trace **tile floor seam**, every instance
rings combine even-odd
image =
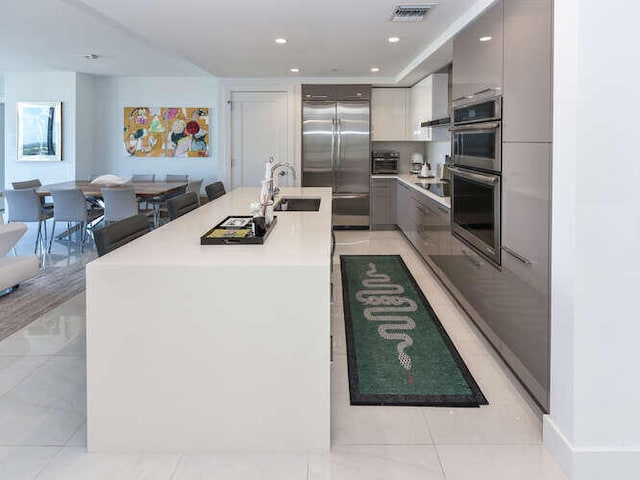
[[[64,448],[64,446],[60,446],[55,454],[51,456],[51,457],[46,463],[44,466],[37,474],[34,478],[34,480],[38,480],[41,476],[50,466],[55,459],[60,455]]]
[[[37,372],[42,368],[51,360],[51,355],[46,355],[48,356],[38,356],[41,357],[45,357],[46,359],[45,361],[36,368],[29,374],[9,390],[2,395],[0,395],[0,400],[4,398],[8,395],[10,394],[27,380],[29,379]]]
[[[175,480],[175,476],[177,472],[179,467],[181,464],[184,457],[184,454],[179,454],[179,456],[175,466],[171,474],[170,479],[171,480]]]
[[[438,444],[434,443],[434,447],[436,455],[436,457],[438,460],[442,474],[444,480],[447,480],[447,476],[441,456],[440,452],[438,448]]]
[[[87,423],[86,418],[84,422],[75,429],[67,441],[66,440],[65,446],[69,446],[69,443],[71,440],[80,429],[84,427]],[[86,438],[85,440],[85,448],[86,446]]]

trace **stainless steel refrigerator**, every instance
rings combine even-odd
[[[304,100],[303,105],[302,136],[302,185],[308,187],[333,187],[333,226],[340,228],[367,228],[369,224],[370,162],[370,101],[352,100]]]

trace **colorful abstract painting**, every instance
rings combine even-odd
[[[163,115],[167,122],[166,151],[166,156],[171,157],[204,157],[208,156],[209,150],[209,111],[205,108],[164,108]]]
[[[124,107],[124,143],[127,153],[132,156],[141,157],[160,157],[165,156],[165,148],[164,141],[166,129],[166,122],[163,120],[160,108],[139,107]]]
[[[141,157],[209,157],[209,132],[209,108],[171,107],[124,107],[124,128],[123,137],[125,149],[130,156]]]

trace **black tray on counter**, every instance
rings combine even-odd
[[[248,244],[250,245],[263,244],[276,224],[278,216],[274,216],[273,220],[263,235],[254,235],[252,225],[253,216],[248,215],[230,215],[200,237],[200,241],[201,245],[243,245]],[[244,236],[232,236],[238,234],[244,234],[246,230],[250,231]],[[212,236],[217,229],[221,236]]]

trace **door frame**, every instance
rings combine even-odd
[[[222,162],[219,162],[219,177],[227,186],[231,186],[231,147],[232,143],[231,132],[231,98],[233,93],[267,93],[282,92],[286,93],[287,109],[287,130],[286,134],[287,152],[289,159],[294,165],[298,174],[294,185],[299,186],[301,177],[301,156],[300,152],[301,132],[294,127],[300,124],[301,115],[296,106],[300,104],[300,96],[301,88],[299,84],[275,84],[271,85],[251,83],[252,84],[231,83],[223,87],[223,92],[221,101],[222,105],[221,111],[223,112],[221,126],[220,138],[224,139],[221,151]]]

